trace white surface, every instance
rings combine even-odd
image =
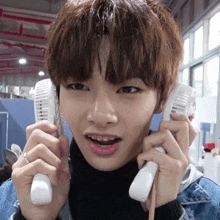
[[[148,161],[140,170],[137,174],[132,183],[129,189],[129,196],[133,199],[138,201],[143,202],[147,201],[149,194],[150,191],[152,187],[156,172],[157,172],[158,168],[158,164],[154,162],[150,161]],[[154,148],[162,153],[165,153],[165,150],[162,148],[164,147],[156,147]]]
[[[139,171],[131,185],[129,191],[129,196],[133,199],[141,202],[145,202],[147,199],[153,183],[154,178],[158,168],[158,164],[155,163],[151,161],[150,161],[146,163],[143,168]]]
[[[32,183],[31,192],[31,199],[33,204],[38,205],[44,205],[48,204],[52,202],[52,186],[49,179],[47,175],[37,173],[34,177],[34,179]]]
[[[47,120],[51,122],[52,123],[54,123],[55,111],[55,87],[52,83],[50,79],[43,79],[45,80],[38,81],[35,86],[34,108],[35,112],[35,121],[38,122],[42,120]],[[41,174],[36,174],[33,179],[31,190],[31,199],[33,204],[38,205],[43,205],[48,204],[52,202],[52,186],[48,177],[48,176]]]
[[[204,177],[206,177],[212,180],[218,184],[220,185],[220,155],[212,156],[212,154],[208,152],[205,153],[204,170]]]
[[[195,116],[196,114],[196,116],[195,120],[199,122],[210,123],[216,123],[216,115],[217,97],[215,96],[206,96],[204,97],[197,97],[196,100],[196,104],[197,106]]]

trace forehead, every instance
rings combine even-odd
[[[101,41],[99,49],[99,53],[101,61],[106,62],[108,61],[108,59],[110,51],[110,42],[108,37],[106,36],[104,36]]]
[[[94,52],[93,56],[95,57],[93,63],[93,67],[91,73],[90,72],[91,77],[85,80],[86,81],[95,77],[99,74],[103,76],[105,78],[104,80],[111,84],[116,85],[124,84],[125,83],[130,82],[135,82],[140,84],[144,84],[143,78],[137,75],[131,75],[126,77],[126,73],[122,71],[117,73],[111,68],[115,66],[112,59],[112,55],[110,55],[117,51],[114,51],[115,47],[111,45],[110,39],[109,36],[105,35],[100,41],[100,42],[99,46],[96,52]],[[115,79],[120,77],[124,78],[118,81],[110,80],[111,76],[115,78]],[[121,60],[121,66],[123,61],[124,60]],[[138,68],[137,71],[138,73]]]

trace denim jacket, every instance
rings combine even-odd
[[[193,176],[197,176],[196,180],[192,178],[193,181],[188,184],[181,187],[179,192],[178,197],[183,209],[183,213],[179,220],[220,220],[220,187],[215,183],[211,180],[204,177],[198,177],[197,179],[198,175],[190,175]],[[4,182],[0,187],[0,220],[13,220],[13,216],[19,206],[16,195],[15,189],[11,180]]]

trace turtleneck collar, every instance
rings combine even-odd
[[[133,161],[116,170],[107,172],[98,170],[89,165],[83,156],[75,141],[73,140],[70,147],[70,155],[72,171],[71,172],[71,182],[69,198],[70,209],[74,220],[101,220],[105,219],[124,220],[133,219],[131,220],[139,219],[137,220],[146,219],[146,214],[143,210],[140,203],[130,198],[128,192],[130,185],[138,171],[138,166],[136,161]]]

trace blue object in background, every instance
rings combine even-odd
[[[10,149],[12,143],[18,144],[23,150],[26,140],[26,127],[31,124],[34,123],[33,101],[25,99],[0,99],[0,113],[5,113],[0,115],[6,115],[7,112],[8,116],[6,123],[3,121],[6,120],[1,117],[2,128],[0,129],[4,132],[1,133],[1,139],[0,149],[1,153],[0,162],[1,164],[3,162],[2,157],[2,153],[4,149],[8,148]]]
[[[163,115],[163,113],[159,113],[161,114],[154,114],[154,115],[151,122],[150,129],[154,131],[158,131],[160,123],[162,119]]]
[[[13,143],[17,144],[22,148],[23,148],[26,142],[26,127],[31,124],[35,123],[34,114],[33,100],[23,99],[1,99],[0,102],[0,112],[8,112],[9,117],[8,118],[8,146],[4,147],[10,148],[11,144]]]
[[[3,150],[7,148],[10,149],[13,143],[18,145],[23,149],[25,145],[26,141],[26,127],[30,125],[35,123],[34,108],[34,104],[33,100],[25,99],[0,99],[0,164],[3,164],[2,155]],[[71,141],[72,135],[66,123],[64,123],[64,131],[67,136]],[[8,113],[8,121],[4,118],[6,114],[1,114],[1,112],[4,113]],[[8,124],[8,129],[7,126],[7,122]]]
[[[202,123],[201,129],[203,132],[203,136],[202,145],[204,146],[205,143],[209,143],[210,142],[209,137],[207,141],[207,134],[210,134],[211,124],[209,123]]]
[[[0,158],[1,158],[3,157],[3,151],[7,145],[7,122],[8,114],[4,112],[1,112],[0,115],[0,149],[3,149],[0,152]],[[0,160],[1,165],[2,163],[1,159]]]

